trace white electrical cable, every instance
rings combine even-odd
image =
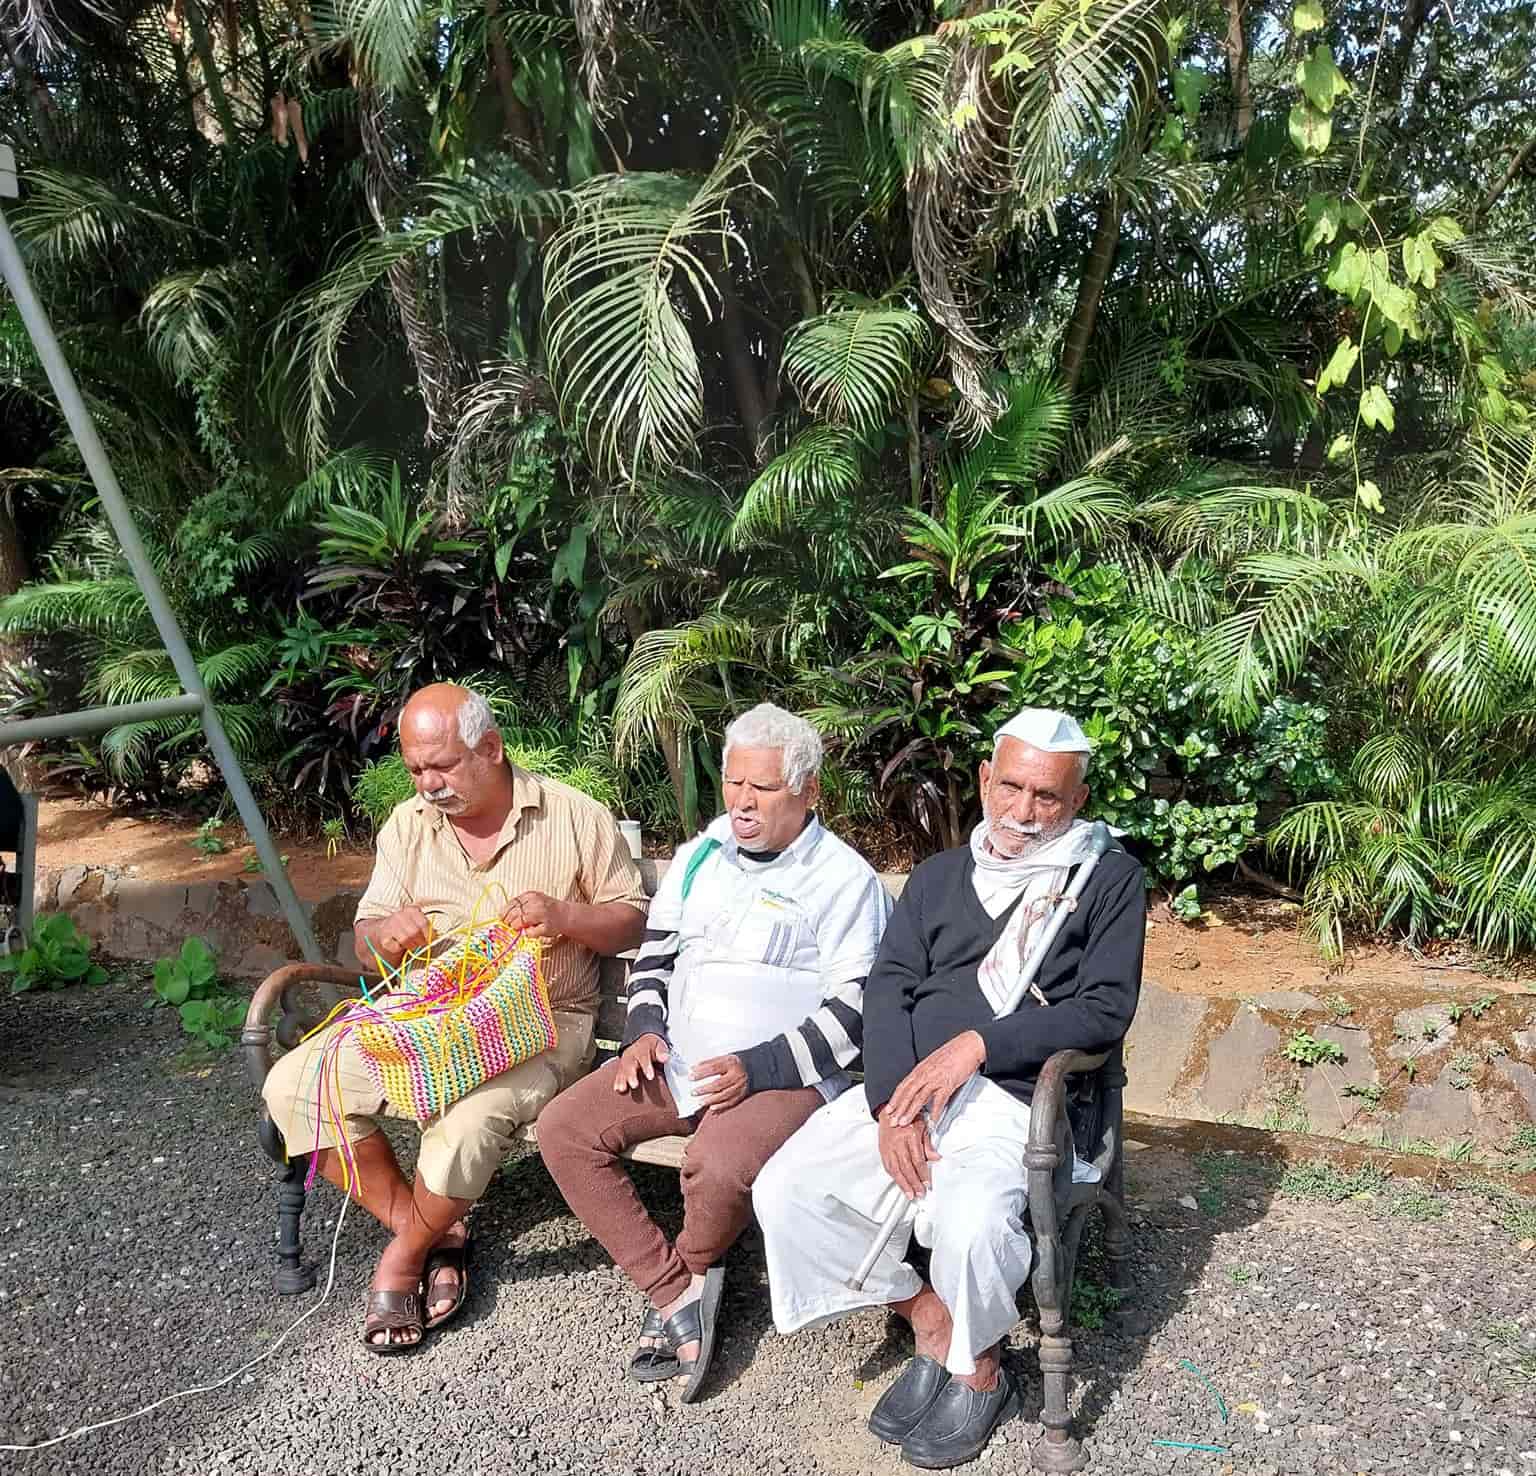
[[[176,1400],[192,1397],[220,1389],[267,1359],[281,1347],[302,1324],[318,1312],[330,1295],[334,1282],[340,1233],[351,1198],[346,1196],[343,1201],[332,1243],[327,1281],[319,1298],[313,1306],[303,1313],[265,1350],[224,1377],[214,1382],[174,1392],[130,1413],[82,1426],[65,1434],[30,1445],[0,1444],[0,1452],[23,1452],[41,1450],[69,1441],[92,1432],[134,1420]]]

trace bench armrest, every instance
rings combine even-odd
[[[1059,1284],[1058,1264],[1062,1251],[1058,1208],[1068,1205],[1071,1193],[1074,1149],[1070,1120],[1066,1111],[1066,1083],[1070,1076],[1099,1070],[1107,1062],[1109,1053],[1090,1054],[1068,1049],[1051,1055],[1040,1072],[1032,1097],[1029,1138],[1025,1156],[1028,1184],[1029,1215],[1035,1234],[1038,1268],[1047,1284]]]
[[[378,976],[364,974],[358,969],[326,964],[294,963],[279,968],[269,975],[254,993],[240,1037],[241,1049],[247,1077],[259,1091],[273,1063],[271,1014],[281,1007],[285,1025],[293,1013],[289,1008],[287,996],[294,987],[305,984],[321,984],[332,1002],[357,993],[360,981],[370,987],[382,981]]]

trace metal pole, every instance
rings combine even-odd
[[[206,739],[292,931],[307,960],[322,963],[323,956],[255,800],[140,537],[135,522],[47,316],[34,291],[15,241],[0,211],[0,274],[5,278],[98,493],[185,692],[198,700]]]
[[[82,710],[76,712],[0,724],[0,748],[31,741],[68,737],[103,731],[126,723],[156,721],[164,718],[200,714],[205,700],[195,695],[182,694],[176,697]]]

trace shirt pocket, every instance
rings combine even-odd
[[[739,914],[729,942],[735,961],[758,963],[771,967],[797,969],[815,966],[815,936],[809,920],[799,903],[781,895],[759,895]]]

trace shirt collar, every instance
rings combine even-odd
[[[802,830],[789,845],[780,852],[774,861],[761,864],[767,867],[787,867],[808,859],[823,832],[823,828],[814,810]],[[741,866],[740,849],[731,826],[729,813],[718,816],[705,828],[705,835],[719,843],[724,854],[733,865]]]
[[[537,777],[530,772],[520,769],[508,762],[512,777],[512,800],[508,813],[498,834],[495,855],[514,839],[523,811],[542,809],[543,791]],[[434,833],[438,833],[450,822],[443,812],[418,795],[416,799],[416,807]]]

